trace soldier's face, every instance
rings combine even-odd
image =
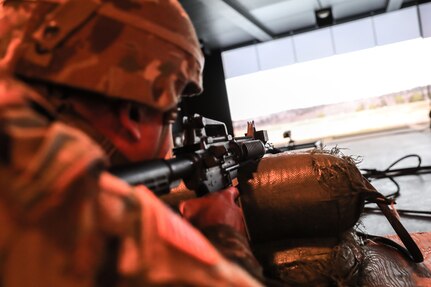
[[[120,86],[127,91],[133,91],[140,94],[139,100],[127,99],[122,99],[118,111],[109,110],[100,117],[94,116],[90,109],[87,115],[91,124],[111,141],[120,153],[132,162],[164,157],[172,147],[170,127],[165,123],[165,114],[174,108],[182,95],[188,95],[201,90],[197,67],[189,67],[193,59],[186,60],[186,55],[180,51],[169,51],[163,61],[155,59],[149,63],[145,70],[145,80],[141,86]]]
[[[150,108],[145,105],[126,101],[118,102],[107,105],[99,105],[97,110],[92,104],[85,101],[79,101],[75,98],[72,102],[74,110],[77,113],[83,118],[97,131],[111,142],[116,149],[110,148],[106,151],[111,160],[117,155],[116,150],[129,162],[133,162],[158,158],[165,157],[167,152],[171,149],[171,131],[165,120],[165,112],[156,109]],[[105,146],[103,140],[100,141],[101,146]]]
[[[111,133],[111,139],[120,152],[130,161],[133,162],[157,158],[164,157],[171,147],[171,134],[170,127],[165,122],[165,113],[154,109],[149,108],[144,105],[139,104],[127,105],[120,107],[119,115],[118,119],[120,123],[121,129],[115,133]]]
[[[143,115],[142,120],[138,121],[136,126],[140,135],[135,141],[128,141],[123,147],[122,153],[131,161],[138,161],[164,157],[171,148],[171,132],[170,126],[167,126],[164,122],[164,113],[158,112],[149,113]]]

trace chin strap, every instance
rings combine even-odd
[[[110,139],[100,133],[96,130],[86,121],[81,117],[71,108],[67,108],[64,110],[57,113],[57,119],[67,124],[77,128],[83,131],[97,143],[98,143],[105,152],[107,156],[109,161],[109,165],[120,165],[125,164],[130,162],[117,148]]]
[[[78,114],[74,110],[72,106],[68,103],[67,99],[62,99],[62,96],[54,92],[52,96],[47,93],[42,93],[47,95],[42,97],[39,93],[34,93],[29,101],[40,108],[37,110],[43,110],[43,113],[53,120],[58,120],[82,131],[97,143],[104,151],[107,157],[108,165],[119,165],[129,163],[129,161],[115,146],[109,139],[93,128]]]

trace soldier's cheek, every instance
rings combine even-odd
[[[125,147],[126,149],[124,152],[128,159],[132,161],[139,161],[153,159],[159,157],[159,153],[161,149],[165,144],[164,128],[161,120],[155,120],[147,122],[139,125],[139,128],[141,136],[139,140],[129,142],[129,144]]]

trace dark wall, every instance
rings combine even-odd
[[[213,51],[205,57],[205,65],[203,77],[203,83],[204,91],[201,95],[189,98],[185,98],[180,105],[181,109],[180,115],[184,115],[198,113],[205,117],[224,122],[226,125],[230,134],[232,134],[232,124],[228,102],[221,56],[221,52]]]

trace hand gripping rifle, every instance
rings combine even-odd
[[[110,168],[110,172],[132,185],[143,184],[159,196],[168,193],[173,185],[182,179],[188,189],[195,191],[198,196],[220,190],[231,185],[238,175],[238,169],[245,163],[262,158],[266,151],[265,146],[267,139],[266,131],[255,131],[254,124],[250,123],[247,133],[244,137],[233,137],[228,134],[225,123],[196,115],[183,118],[184,137],[182,146],[174,149],[174,158],[165,160],[159,159]]]

